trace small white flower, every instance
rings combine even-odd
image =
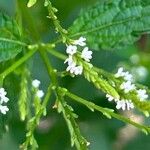
[[[127,81],[132,81],[133,77],[129,72],[125,72],[124,75],[124,79]]]
[[[72,62],[73,63],[70,63],[66,69],[66,71],[70,71],[70,73],[74,73],[75,67],[76,67],[76,63]]]
[[[66,53],[70,55],[72,55],[76,53],[77,51],[77,46],[72,45],[68,45],[70,46],[67,46]]]
[[[0,88],[0,97],[5,97],[7,93],[4,88]]]
[[[121,66],[118,70],[118,71],[115,75],[116,78],[123,77],[124,75],[123,68]]]
[[[132,81],[133,76],[128,72],[124,72],[124,70],[121,66],[118,70],[118,71],[115,75],[116,78],[123,77],[124,79],[124,80],[128,81]]]
[[[119,109],[125,110],[126,108],[126,104],[124,100],[118,100],[117,103],[116,108]]]
[[[7,92],[6,92],[4,88],[0,88],[0,111],[2,114],[6,114],[6,112],[9,111],[9,108],[6,106],[1,105],[4,103],[7,103],[9,100],[10,99],[6,97]]]
[[[6,106],[4,106],[0,105],[0,112],[5,115],[8,110],[9,112],[9,108]]]
[[[148,98],[148,94],[147,94],[145,89],[141,89],[137,90],[138,97],[139,97],[141,101],[146,100]]]
[[[116,108],[118,109],[127,110],[125,109],[129,110],[134,108],[134,105],[131,100],[118,100],[117,103]]]
[[[131,91],[136,89],[135,85],[130,82],[132,81],[126,81],[128,82],[123,82],[120,86],[120,88],[124,90],[125,93],[127,93]]]
[[[77,66],[76,68],[75,66],[74,73],[76,75],[81,75],[83,71],[83,67],[81,66]]]
[[[34,88],[38,88],[40,84],[40,81],[36,79],[32,81],[32,85]]]
[[[44,96],[44,92],[42,90],[38,90],[36,94],[38,98],[42,98]]]
[[[112,96],[108,94],[106,94],[106,96],[108,99],[108,101],[113,101],[113,99],[116,104],[116,108],[118,109],[127,110],[125,109],[129,110],[134,108],[134,105],[131,100],[121,99],[123,100],[116,99]]]
[[[4,97],[1,97],[0,102],[0,104],[5,103],[7,103],[9,101],[9,97],[8,99],[5,95]]]
[[[9,100],[10,99],[6,97],[7,92],[6,92],[4,88],[0,88],[0,104],[5,103],[7,103]]]
[[[126,106],[127,110],[133,109],[134,107],[134,105],[131,100],[126,100]]]
[[[86,145],[88,146],[92,143],[89,142],[87,142]]]
[[[75,40],[73,44],[81,46],[85,46],[86,45],[85,40],[86,42],[86,38],[82,37],[81,37],[77,40]]]
[[[91,58],[92,60],[92,51],[89,50],[88,47],[85,47],[82,52],[81,57],[82,58],[86,61],[89,62],[90,60]]]
[[[108,101],[113,101],[114,99],[114,97],[108,94],[106,94],[106,98],[108,98]]]
[[[64,62],[64,63],[68,63],[68,65],[70,65],[74,62],[72,56],[73,55],[69,55],[69,56]]]

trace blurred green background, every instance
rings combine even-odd
[[[99,113],[90,111],[86,108],[80,105],[73,103],[68,100],[73,107],[75,111],[79,116],[78,121],[82,133],[92,145],[88,146],[90,150],[150,150],[150,136],[145,135],[134,128],[114,119],[109,120]],[[150,49],[149,38],[147,35],[143,35],[143,37],[136,43],[130,47],[115,51],[94,51],[92,63],[97,66],[109,71],[115,72],[119,66],[123,66],[134,74],[137,81],[150,87],[150,78],[149,74],[150,70]],[[70,137],[65,122],[60,114],[58,114],[56,110],[52,109],[55,99],[53,98],[50,103],[48,109],[48,115],[42,119],[40,124],[35,132],[35,136],[39,145],[39,150],[68,150],[75,149],[70,147]],[[8,130],[2,137],[0,140],[0,150],[19,150],[19,145],[25,140],[25,124],[19,120],[17,108],[17,95],[19,88],[19,81],[15,75],[10,75],[6,82],[9,86],[8,88],[10,92],[9,95],[14,98],[10,100],[10,111],[7,117],[0,118],[2,121],[6,122]],[[57,35],[53,31],[53,26],[50,20],[46,18],[47,12],[43,6],[43,0],[38,0],[38,3],[32,8],[26,8],[25,5],[28,2],[24,0],[18,0],[23,17],[23,22],[24,28],[28,33],[32,35],[32,29],[27,22],[26,13],[31,14],[34,23],[39,34],[44,43],[54,39]],[[72,78],[68,77],[62,78],[61,84],[76,94],[88,99],[103,107],[116,108],[113,104],[108,103],[104,94],[97,90],[89,83],[81,77]],[[63,27],[67,29],[73,22],[80,12],[81,8],[87,7],[93,4],[97,0],[52,0],[53,4],[58,10],[58,17]],[[49,81],[48,77],[42,62],[37,53],[30,63],[31,77],[41,80],[43,91],[47,88]],[[9,14],[10,16],[14,16],[16,11],[17,5],[15,0],[0,0],[0,12]],[[64,70],[63,62],[50,56],[49,56],[53,64],[58,70]],[[137,121],[148,124],[150,123],[150,119],[145,119],[138,111],[136,116],[134,116]],[[58,46],[59,51],[65,52],[65,48],[62,44]]]

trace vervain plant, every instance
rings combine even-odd
[[[40,35],[34,30],[37,27],[32,23],[30,23],[30,31],[33,30],[34,34],[28,32],[28,29],[24,30],[21,13],[17,13],[17,18],[11,18],[5,14],[0,13],[0,61],[3,67],[0,76],[0,82],[1,86],[0,91],[0,111],[3,117],[7,115],[11,109],[8,105],[11,101],[11,97],[7,98],[7,93],[5,89],[5,80],[13,73],[17,74],[20,81],[20,93],[18,98],[17,96],[20,119],[27,123],[27,129],[26,138],[23,144],[21,144],[20,148],[25,150],[29,148],[36,149],[38,145],[34,136],[34,130],[38,125],[42,116],[45,116],[47,112],[47,107],[51,98],[52,93],[54,93],[56,100],[54,106],[64,118],[70,134],[71,142],[71,146],[75,146],[79,150],[87,150],[90,143],[82,136],[76,120],[77,116],[72,107],[67,102],[67,96],[74,102],[81,104],[93,111],[98,111],[108,118],[115,118],[125,123],[130,124],[147,134],[150,134],[150,127],[135,122],[131,119],[126,117],[112,109],[99,106],[90,101],[83,98],[72,93],[59,82],[65,76],[70,76],[73,78],[81,75],[96,88],[106,94],[107,101],[112,101],[116,104],[116,109],[120,109],[124,111],[128,111],[132,109],[136,109],[143,113],[147,117],[149,117],[150,107],[149,95],[150,91],[147,87],[136,83],[135,82],[132,75],[122,67],[119,68],[117,73],[114,74],[97,67],[90,63],[92,56],[92,50],[104,50],[119,49],[132,44],[139,39],[143,33],[148,33],[150,29],[150,2],[147,0],[111,0],[101,1],[86,9],[82,10],[79,16],[68,30],[64,29],[61,24],[56,15],[58,10],[53,6],[50,0],[45,0],[43,6],[48,11],[47,16],[54,25],[55,32],[59,34],[58,38],[44,44],[40,39]],[[36,79],[32,81],[30,74],[30,60],[35,53],[39,53],[46,67],[50,80],[46,93],[40,90],[40,81]],[[62,65],[66,65],[66,70],[59,71],[51,65],[51,61],[48,56],[48,53],[62,61]],[[57,51],[57,45],[61,43],[66,46],[66,55]],[[37,0],[29,0],[26,7],[31,7],[36,4]]]

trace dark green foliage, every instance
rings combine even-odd
[[[0,62],[8,60],[15,57],[16,55],[22,51],[22,46],[25,46],[25,44],[21,42],[21,33],[20,29],[18,25],[14,19],[13,20],[8,16],[1,14],[0,15]]]
[[[110,49],[121,48],[127,45],[133,44],[133,43],[139,39],[140,35],[144,32],[148,32],[150,29],[150,6],[149,2],[140,0],[112,0],[114,1],[110,1],[100,2],[86,10],[82,11],[79,18],[74,22],[73,26],[69,29],[71,37],[85,36],[86,37],[91,48],[98,50],[101,49]]]

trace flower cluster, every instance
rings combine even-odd
[[[6,106],[2,104],[6,104],[9,100],[8,96],[7,98],[6,95],[7,93],[4,88],[0,88],[0,112],[5,115],[7,112],[8,110],[9,112],[9,108]]]
[[[116,104],[117,104],[116,107],[118,109],[127,110],[125,109],[129,110],[134,108],[134,105],[131,100],[124,99],[118,100],[120,99],[115,99],[115,98],[108,94],[106,94],[106,98],[108,98],[108,101],[113,101],[113,99]]]
[[[133,82],[133,77],[129,72],[125,72],[123,68],[121,68],[123,67],[119,68],[117,73],[115,75],[116,78],[121,78],[119,77],[123,78],[123,81],[120,86],[120,89],[123,90],[124,93],[126,94],[133,91],[133,90],[137,93],[137,97],[141,100],[139,101],[143,101],[146,100],[148,98],[148,94],[147,94],[145,89],[136,89],[138,88],[134,85],[136,84],[131,83]],[[129,110],[134,108],[134,105],[132,101],[131,100],[123,99],[117,99],[112,96],[108,94],[106,96],[109,102],[110,101],[115,101],[116,105],[117,103],[116,108],[118,109],[127,110],[125,109]]]
[[[40,82],[40,81],[36,79],[32,81],[32,85],[36,90],[37,88],[36,92],[36,96],[39,98],[41,98],[45,95],[44,94],[43,90],[39,90]]]
[[[82,37],[78,38],[80,39],[74,41],[72,45],[67,45],[66,53],[68,54],[68,58],[66,59],[64,63],[68,63],[68,68],[67,66],[66,71],[68,71],[72,74],[77,75],[81,75],[83,71],[83,67],[80,64],[78,67],[74,59],[73,58],[74,54],[78,53],[77,52],[78,47],[76,46],[84,47],[82,51],[81,56],[81,58],[88,62],[90,62],[90,59],[92,59],[92,51],[90,51],[88,47],[85,47],[86,45],[86,38]]]

